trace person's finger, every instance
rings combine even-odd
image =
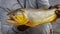
[[[58,9],[60,8],[60,4],[56,5],[54,7]]]
[[[55,12],[58,18],[60,18],[60,10],[56,10]]]

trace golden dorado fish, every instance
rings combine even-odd
[[[9,21],[11,22],[17,21],[15,22],[19,23],[21,25],[31,26],[35,26],[47,23],[53,22],[57,17],[57,15],[55,13],[56,9],[18,9],[14,11],[8,13],[8,16],[13,20],[15,21]],[[6,20],[8,21],[10,20]]]

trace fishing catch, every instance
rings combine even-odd
[[[55,21],[59,16],[60,18],[60,7],[55,7],[57,8],[47,9],[43,8],[35,9],[18,9],[10,12],[9,11],[7,15],[8,15],[10,19],[9,19],[5,21],[12,23],[10,24],[15,23],[17,24],[15,25],[24,25],[32,27],[33,26],[37,26],[43,24],[48,23],[52,22],[51,23]]]

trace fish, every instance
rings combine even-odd
[[[48,23],[52,22],[51,23],[56,19],[57,19],[57,16],[55,12],[57,10],[55,8],[51,9],[38,8],[40,9],[19,9],[9,12],[8,12],[7,16],[10,16],[8,17],[12,19],[6,21],[11,23],[11,20],[13,20],[13,23],[15,21],[17,25],[24,25],[32,27],[33,26],[37,26],[43,24]]]

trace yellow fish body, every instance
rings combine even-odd
[[[15,12],[13,17],[13,13],[10,14],[10,17],[11,15],[16,22],[21,24],[21,25],[34,26],[40,25],[46,23],[48,23],[54,21],[57,17],[55,13],[55,10],[57,9],[50,9],[46,10],[42,9],[21,9],[21,12],[20,10]]]

